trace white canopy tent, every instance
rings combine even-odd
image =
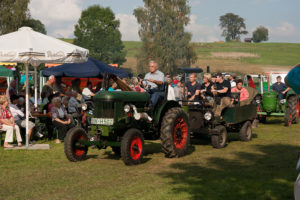
[[[34,67],[35,75],[35,106],[37,106],[37,68],[40,64],[45,63],[78,63],[87,61],[89,51],[85,49],[46,35],[33,31],[32,28],[26,27],[21,27],[18,31],[14,32],[4,35],[0,36],[0,62],[11,62],[24,63],[26,67],[26,146],[28,149],[28,131],[29,109],[29,105],[28,92],[29,88],[28,77],[28,70],[29,64]]]

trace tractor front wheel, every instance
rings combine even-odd
[[[142,133],[137,129],[132,128],[128,130],[127,130],[122,139],[121,144],[121,155],[123,162],[127,165],[136,165],[141,163],[143,158],[144,144],[144,139]]]
[[[74,127],[67,132],[64,142],[64,150],[65,154],[68,159],[69,160],[73,162],[81,161],[85,159],[88,151],[88,147],[81,143],[84,141],[88,140],[88,137],[84,129],[78,127]]]
[[[240,140],[243,141],[250,141],[252,138],[252,126],[250,121],[246,121],[242,126],[240,130]]]
[[[184,110],[180,108],[176,107],[171,109],[164,115],[161,127],[161,132],[160,136],[162,144],[162,149],[165,154],[165,156],[169,158],[178,157],[184,156],[187,152],[190,142],[190,136],[188,122],[188,117]]]
[[[215,128],[218,134],[213,134],[211,137],[212,146],[215,148],[219,149],[220,148],[224,148],[226,146],[227,138],[227,131],[225,126],[220,125],[216,127]]]

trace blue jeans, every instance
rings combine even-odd
[[[163,100],[164,96],[164,92],[158,89],[154,89],[150,90],[150,96],[153,108],[155,108],[159,101]]]

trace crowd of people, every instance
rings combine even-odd
[[[241,104],[249,98],[249,93],[247,89],[243,87],[243,80],[239,79],[232,73],[226,80],[221,72],[215,74],[205,73],[201,79],[201,83],[196,80],[199,78],[195,72],[190,74],[187,82],[180,76],[172,76],[159,71],[157,62],[149,61],[149,71],[145,76],[139,75],[129,80],[123,79],[126,84],[131,87],[132,91],[149,93],[152,106],[155,108],[164,97],[167,87],[167,99],[175,101],[186,99],[192,102],[200,100],[204,100],[213,107],[215,116],[220,116],[223,109],[235,103],[232,97],[231,93],[239,93],[239,101]],[[50,76],[48,80],[43,87],[37,103],[39,107],[35,107],[35,99],[32,91],[30,98],[30,112],[36,112],[37,110],[47,116],[43,121],[46,125],[48,131],[47,136],[49,140],[54,139],[53,130],[57,131],[56,143],[63,141],[68,130],[75,126],[75,121],[81,116],[80,109],[82,103],[86,101],[91,101],[96,92],[103,90],[101,81],[94,88],[91,82],[87,82],[86,87],[81,90],[80,85],[80,78],[74,79],[69,87],[58,77]],[[21,132],[26,128],[25,115],[24,93],[18,91],[16,87],[16,81],[12,80],[5,95],[0,95],[0,131],[6,131],[4,146],[6,148],[14,147],[9,143],[13,143],[13,134],[15,131],[18,146],[22,146],[22,141]],[[277,82],[271,88],[278,93],[280,100],[290,90],[281,81],[281,77],[277,77]],[[111,92],[121,90],[116,82],[111,79],[107,90]],[[28,127],[29,139],[32,140],[35,126],[34,121],[29,121]],[[248,85],[255,88],[255,85],[251,77],[248,77]],[[43,137],[43,134],[37,132],[38,137]]]

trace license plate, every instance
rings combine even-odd
[[[114,119],[112,118],[92,118],[91,121],[92,124],[99,125],[113,125],[114,121]]]

